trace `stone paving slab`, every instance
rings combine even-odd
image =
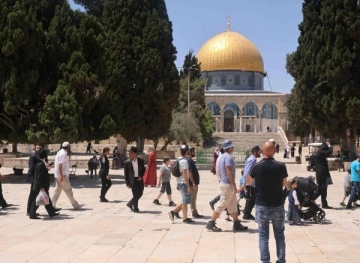
[[[71,181],[76,199],[85,205],[81,211],[73,210],[66,196],[62,193],[57,206],[63,208],[60,217],[49,219],[44,208],[38,208],[43,220],[30,220],[26,215],[26,204],[30,185],[25,183],[25,177],[7,176],[3,177],[3,193],[6,200],[17,206],[0,211],[0,262],[8,263],[37,262],[47,262],[95,263],[99,262],[126,263],[191,262],[196,263],[225,262],[260,262],[257,227],[254,221],[243,221],[249,227],[249,231],[242,233],[232,233],[232,224],[224,220],[224,213],[218,220],[217,225],[225,231],[218,233],[209,232],[204,227],[212,214],[208,203],[218,192],[217,178],[207,170],[200,170],[201,184],[199,188],[198,201],[199,213],[206,215],[205,219],[196,219],[196,225],[185,225],[178,219],[173,223],[169,220],[166,196],[159,201],[165,205],[157,206],[151,203],[159,192],[159,188],[146,188],[140,203],[141,214],[134,214],[125,206],[131,195],[131,191],[124,186],[123,170],[111,170],[113,185],[108,194],[109,203],[100,203],[98,198],[101,182],[96,178],[92,179],[86,176],[84,169],[77,169],[78,177]],[[353,211],[346,210],[339,205],[343,195],[343,184],[344,172],[330,171],[334,182],[328,191],[328,201],[335,209],[326,211],[326,224],[320,225],[307,221],[301,226],[285,226],[287,262],[360,262],[360,209]],[[296,164],[290,163],[287,166],[290,177],[314,175],[315,173],[306,171],[306,164]],[[276,259],[275,240],[270,232],[270,250],[273,263]],[[181,198],[175,187],[175,181],[172,177],[173,196],[174,202],[179,202]],[[0,168],[2,175],[12,173],[12,168]],[[245,201],[241,199],[241,205],[244,206]],[[279,153],[277,159],[282,160]],[[237,175],[241,174],[238,168]],[[51,188],[50,193],[55,189]],[[289,162],[294,160],[284,160]]]

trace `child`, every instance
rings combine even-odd
[[[344,196],[342,202],[339,204],[342,206],[346,206],[345,202],[344,204],[346,198],[350,195],[351,189],[351,169],[348,169],[348,171],[344,178]]]
[[[174,207],[177,205],[172,201],[172,195],[171,197],[172,192],[170,183],[171,177],[171,161],[169,157],[164,157],[163,162],[159,170],[159,178],[158,182],[157,187],[161,187],[160,192],[157,197],[157,198],[152,202],[157,205],[162,205],[159,201],[162,195],[166,192],[169,202],[169,206]]]
[[[292,179],[287,182],[287,189],[290,190],[289,195],[288,193],[289,204],[288,209],[287,218],[289,222],[289,225],[301,225],[300,210],[301,207],[297,197],[296,186],[297,188],[297,181],[294,179]]]

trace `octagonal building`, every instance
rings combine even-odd
[[[198,60],[201,64],[202,78],[206,78],[208,81],[205,88],[205,98],[208,109],[211,110],[216,120],[216,132],[266,132],[270,130],[273,132],[278,132],[280,126],[285,132],[287,123],[285,103],[287,98],[287,94],[268,91],[264,91],[264,79],[266,76],[266,72],[264,68],[264,62],[260,52],[254,44],[246,37],[236,32],[230,30],[230,27],[228,23],[228,30],[218,34],[209,39],[199,50],[197,56]]]

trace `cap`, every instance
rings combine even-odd
[[[260,151],[261,150],[259,146],[254,146],[251,150],[252,154],[253,153],[257,151]]]
[[[187,145],[186,146],[185,144],[181,146],[181,149],[184,150],[188,150],[189,149]]]
[[[71,144],[68,142],[63,142],[62,144],[62,148],[63,146],[64,148],[69,146]]]
[[[130,152],[137,153],[137,148],[134,146],[132,146],[129,151]]]
[[[224,141],[223,144],[223,149],[226,150],[232,147],[234,147],[234,145],[231,140],[228,139]]]

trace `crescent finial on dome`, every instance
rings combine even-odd
[[[229,15],[227,18],[227,31],[230,31],[231,22],[231,18]]]

